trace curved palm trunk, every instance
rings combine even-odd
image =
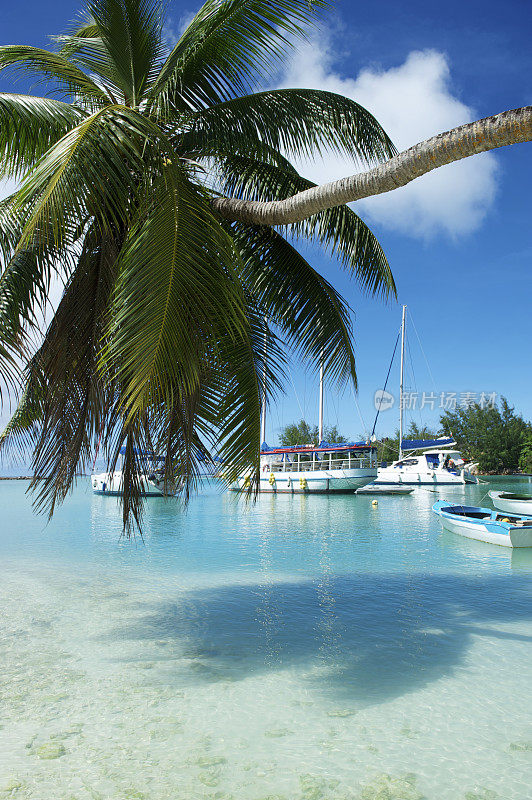
[[[282,201],[265,202],[251,201],[229,198],[219,198],[213,201],[214,208],[226,219],[261,225],[279,225],[296,223],[326,209],[396,189],[437,168],[482,152],[505,146],[532,140],[532,106],[527,106],[463,125],[419,143],[370,170],[308,189]]]

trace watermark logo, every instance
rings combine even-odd
[[[393,408],[395,403],[395,399],[394,395],[383,389],[377,389],[374,394],[374,406],[377,411],[385,411]]]
[[[466,409],[476,405],[483,409],[490,409],[495,407],[497,403],[497,392],[475,392],[471,391],[463,392],[450,391],[434,392],[423,392],[404,390],[402,398],[402,409],[418,410],[425,409],[433,410],[437,409],[454,412],[458,409]],[[374,406],[377,411],[385,411],[394,407],[396,400],[395,395],[385,390],[379,389],[374,392]]]

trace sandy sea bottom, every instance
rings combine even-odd
[[[120,541],[120,516],[115,499],[93,496],[83,481],[50,525],[32,514],[24,483],[0,482],[1,630],[0,798],[47,800],[183,800],[423,800],[529,800],[532,782],[532,553],[508,551],[443,533],[429,508],[438,496],[479,502],[489,486],[416,493],[410,497],[382,497],[374,508],[369,497],[262,497],[252,507],[207,485],[185,512],[175,501],[149,500],[144,542]]]

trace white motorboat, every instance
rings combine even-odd
[[[266,493],[312,494],[345,493],[352,493],[358,488],[374,480],[377,473],[377,452],[375,447],[364,442],[335,445],[323,443],[319,446],[313,446],[269,448],[265,445],[261,448],[260,463],[261,470],[259,492]],[[250,484],[250,475],[242,475],[228,487],[234,491],[245,490]]]
[[[152,453],[142,452],[140,456],[143,469],[139,477],[142,497],[165,496],[174,492],[164,492],[164,485],[163,472],[160,468],[160,462],[165,458]],[[123,473],[121,468],[113,472],[105,472],[91,475],[91,481],[93,492],[97,494],[119,496],[123,495]],[[122,457],[125,453],[125,447],[119,452]]]
[[[459,451],[449,447],[431,448],[438,440],[412,441],[404,440],[402,446],[413,444],[418,446],[414,449],[422,452],[403,455],[406,451],[402,449],[402,457],[390,465],[379,468],[375,484],[380,485],[404,485],[425,486],[477,484],[479,479],[468,470],[469,465],[463,459]],[[447,443],[453,440],[442,440]]]
[[[378,471],[375,485],[402,485],[427,486],[477,484],[478,479],[472,471],[476,464],[466,463],[458,450],[452,449],[457,443],[451,438],[442,437],[430,440],[403,440],[403,411],[404,407],[403,396],[406,317],[406,306],[403,304],[401,331],[400,387],[399,396],[399,446],[398,459],[389,465],[382,465]]]
[[[356,490],[357,495],[363,494],[370,495],[406,495],[410,494],[414,491],[414,487],[395,485],[380,485],[373,483],[362,487]]]
[[[489,495],[495,508],[501,511],[508,512],[512,514],[525,515],[532,516],[532,495],[500,491],[489,491]]]
[[[501,546],[515,548],[532,547],[532,521],[529,517],[516,515],[509,516],[499,512],[484,508],[450,504],[448,501],[438,501],[433,505],[432,509],[440,518],[443,527],[452,532],[465,537]]]

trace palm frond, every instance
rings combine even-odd
[[[151,403],[166,400],[172,406],[174,378],[178,376],[185,395],[195,391],[200,379],[205,348],[214,346],[213,329],[229,335],[240,335],[246,323],[240,288],[229,274],[234,257],[231,241],[210,210],[207,200],[188,180],[179,164],[166,159],[161,162],[162,179],[152,185],[136,225],[131,228],[120,257],[120,270],[113,310],[109,349],[105,357],[119,372],[123,387],[123,402],[131,414],[140,412]]]
[[[314,156],[327,150],[353,159],[353,164],[372,164],[390,157],[397,151],[390,139],[373,115],[353,100],[328,91],[308,89],[277,89],[236,98],[207,108],[187,117],[188,128],[187,135],[190,142],[196,137],[198,148],[218,145],[222,149],[233,153],[234,141],[241,139],[250,146],[252,142],[258,140],[274,150],[282,152],[287,156]]]
[[[74,65],[68,62],[62,55],[47,50],[24,45],[5,45],[0,47],[0,71],[7,68],[15,75],[20,74],[25,77],[32,76],[41,84],[46,84],[49,89],[49,81],[55,82],[61,92],[65,91],[74,96],[86,96],[102,102],[108,102],[108,98],[104,90],[100,87],[85,73]]]
[[[21,176],[37,162],[48,150],[51,146],[69,130],[77,125],[86,114],[73,105],[51,99],[15,94],[0,93],[0,178],[8,176],[17,178]]]
[[[162,4],[156,0],[89,0],[87,7],[93,19],[100,38],[115,68],[117,78],[116,83],[121,87],[126,104],[135,108],[139,105],[148,86],[152,83],[162,64],[164,51],[161,34],[162,20]]]
[[[277,232],[267,227],[245,225],[237,223],[231,226],[231,231],[240,253],[244,268],[243,278],[249,291],[264,314],[278,326],[288,344],[317,369],[322,361],[330,378],[341,383],[350,377],[356,387],[356,370],[351,335],[350,309],[333,287],[308,263],[298,251]]]
[[[351,272],[363,290],[373,295],[395,296],[396,291],[392,273],[384,252],[375,236],[357,214],[347,206],[338,206],[319,213],[295,225],[285,226],[289,235],[306,240],[310,239],[316,241],[339,260],[342,265]],[[288,161],[281,162],[275,155],[275,164],[253,158],[230,154],[223,156],[219,154],[217,160],[217,174],[222,193],[250,200],[265,201],[283,199],[316,185],[298,174]]]
[[[249,91],[260,80],[264,81],[278,69],[294,39],[302,36],[304,31],[315,18],[318,11],[326,6],[325,0],[207,0],[186,29],[162,68],[153,88],[152,95],[165,107],[173,107],[178,109],[199,108],[221,102]]]

